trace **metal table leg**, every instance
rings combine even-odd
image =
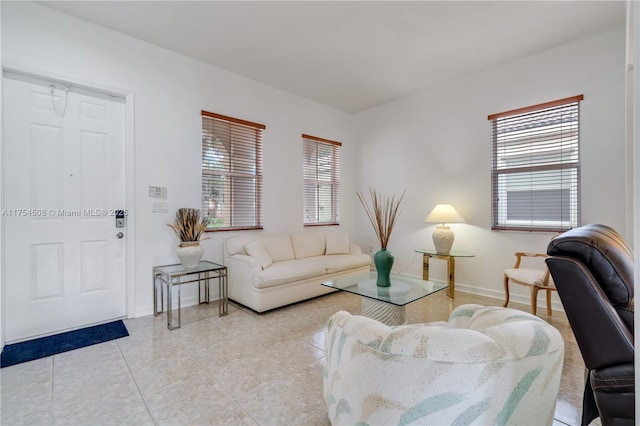
[[[228,313],[227,278],[226,270],[224,271],[219,271],[218,275],[219,295],[219,316],[223,316],[228,314]]]
[[[158,316],[157,301],[157,284],[156,275],[155,271],[152,272],[153,288],[153,300],[154,312],[154,316]]]
[[[449,287],[447,290],[447,294],[451,299],[455,298],[455,257],[453,256],[449,256],[448,259],[448,269]]]
[[[167,319],[167,327],[172,330],[172,292],[171,281],[170,281],[168,282],[167,283],[167,307],[166,311]]]

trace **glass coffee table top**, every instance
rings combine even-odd
[[[391,287],[380,287],[376,286],[377,272],[371,272],[363,274],[345,277],[334,280],[323,282],[322,285],[383,302],[399,306],[403,306],[449,287],[446,282],[433,281],[425,281],[420,279],[392,273],[390,276],[391,280]]]

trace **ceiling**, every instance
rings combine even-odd
[[[223,69],[348,112],[358,112],[432,87],[442,80],[540,52],[625,23],[625,1],[341,1],[124,1],[40,1],[47,6],[202,61]]]

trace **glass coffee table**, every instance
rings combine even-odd
[[[403,275],[391,273],[391,287],[378,287],[376,284],[377,272],[363,273],[320,283],[324,286],[362,296],[362,315],[375,319],[389,326],[406,324],[406,305],[449,287],[447,282],[427,281]]]

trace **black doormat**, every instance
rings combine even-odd
[[[0,368],[6,367],[84,347],[128,336],[129,334],[122,320],[84,328],[18,343],[6,345],[0,355]]]

